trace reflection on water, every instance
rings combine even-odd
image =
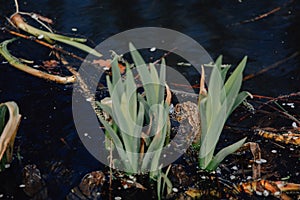
[[[223,53],[225,62],[235,64],[239,62],[243,56],[248,55],[249,61],[245,74],[254,73],[290,55],[299,50],[299,6],[299,1],[283,6],[287,1],[282,0],[272,1],[241,1],[236,0],[224,1],[190,0],[183,1],[133,0],[126,1],[108,0],[29,0],[25,1],[19,0],[21,11],[40,13],[55,20],[55,30],[64,33],[72,33],[71,29],[75,26],[78,30],[77,34],[84,35],[96,44],[117,33],[132,28],[150,26],[163,27],[176,30],[188,35],[200,43],[214,58]],[[79,174],[98,168],[99,164],[81,147],[72,122],[71,101],[71,87],[64,87],[31,77],[6,65],[1,65],[0,80],[0,93],[1,101],[12,100],[18,101],[23,118],[17,142],[21,149],[21,153],[24,158],[24,163],[36,163],[45,171],[50,169],[50,160],[57,161],[61,160],[77,174],[71,181],[72,185],[81,178]],[[284,63],[277,68],[244,83],[244,89],[253,93],[274,96],[299,91],[299,85],[300,73],[299,56]],[[0,0],[1,27],[5,21],[4,16],[10,16],[13,12],[13,1]],[[281,10],[261,20],[247,24],[231,25],[238,22],[258,16],[271,10],[281,5]],[[51,181],[52,187],[49,192],[59,191],[63,196],[71,186]],[[0,39],[7,38],[4,33],[0,33]],[[69,146],[61,142],[62,137]],[[17,167],[12,169],[19,172]]]

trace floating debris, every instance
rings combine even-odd
[[[276,152],[277,154],[277,150],[271,150],[271,152],[275,154]]]
[[[156,51],[156,47],[152,47],[150,50],[150,52],[152,52]]]
[[[265,197],[269,196],[270,192],[268,190],[264,190],[263,193],[263,194]]]
[[[180,62],[176,64],[179,66],[186,66],[187,67],[192,66],[190,63]]]
[[[294,128],[298,128],[298,127],[295,121],[294,123],[293,121],[292,126]]]
[[[295,108],[295,107],[294,103],[288,103],[285,105],[292,107],[290,108]]]
[[[75,32],[79,29],[73,27],[71,30],[74,32]]]
[[[173,189],[172,187],[172,191],[176,193],[179,191],[178,189],[174,187]]]
[[[230,177],[231,181],[232,180],[236,178],[236,176],[232,175]]]
[[[256,160],[255,163],[260,164],[267,163],[267,160],[263,159],[259,159],[261,160]]]
[[[122,198],[118,196],[113,199],[117,200],[121,200]]]

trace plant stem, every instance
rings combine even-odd
[[[17,0],[14,0],[16,9],[16,13],[19,13],[19,5]]]

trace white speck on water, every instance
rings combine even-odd
[[[267,163],[267,160],[265,159],[261,159],[262,164],[263,163]]]
[[[5,195],[2,194],[0,194],[0,198],[1,198]]]
[[[89,98],[87,98],[86,101],[90,102],[94,99],[91,97]]]
[[[234,171],[238,170],[238,167],[237,166],[234,166],[230,169],[236,170]]]
[[[178,192],[178,189],[174,187],[173,189],[172,187],[172,191],[176,193]]]
[[[293,13],[289,10],[288,13],[289,14]]]
[[[123,186],[124,189],[127,189],[128,187],[127,183],[126,185],[125,183]]]
[[[296,122],[293,122],[292,125],[293,128],[297,128],[297,126]]]
[[[33,68],[39,68],[39,65],[33,65]]]
[[[78,29],[74,27],[71,29],[73,32],[76,32]]]
[[[287,103],[282,103],[283,106],[287,105],[285,104]]]
[[[54,105],[53,109],[56,110],[56,107]]]
[[[265,190],[264,189],[263,194],[265,197],[269,196],[269,191]]]
[[[40,36],[39,34],[37,38],[39,39],[43,39],[44,37],[45,36],[41,34]]]
[[[87,137],[88,135],[88,133],[84,133],[84,136]]]
[[[3,61],[2,64],[7,64],[8,62],[7,61]]]
[[[201,179],[205,180],[206,178],[206,176],[201,176]]]
[[[294,103],[287,103],[287,106],[291,106],[289,107],[294,108],[295,104],[294,106]]]
[[[231,181],[232,180],[236,178],[236,176],[232,175],[230,177]]]
[[[165,154],[163,154],[163,157],[166,158],[168,156]]]
[[[252,166],[253,165],[248,165],[248,168],[251,168]]]
[[[267,160],[263,159],[258,160],[254,161],[258,164],[262,164],[267,162]]]
[[[250,180],[253,178],[251,176],[246,176],[248,177],[245,179]]]
[[[23,184],[19,185],[19,188],[25,188],[25,186],[26,185]]]
[[[121,200],[123,198],[120,197],[116,197],[113,199],[117,200]]]
[[[277,150],[271,150],[271,152],[275,154],[276,152],[277,154]]]
[[[10,164],[5,164],[5,166],[4,166],[6,169],[10,167]]]
[[[25,116],[22,118],[25,120],[28,118]]]
[[[99,196],[102,194],[99,192],[97,192],[96,195]]]
[[[262,196],[262,192],[258,191],[256,191],[256,193],[258,196]]]
[[[150,52],[152,52],[156,51],[156,47],[152,47],[150,50]]]
[[[292,151],[296,150],[294,148],[290,148],[291,152]]]
[[[256,160],[255,163],[260,164],[262,163],[261,160]]]

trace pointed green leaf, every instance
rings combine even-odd
[[[241,147],[243,145],[247,138],[243,138],[243,139],[231,145],[226,147],[219,151],[217,155],[214,157],[209,165],[206,169],[209,170],[215,170],[219,164],[220,163],[222,162],[224,158],[231,154]]]

